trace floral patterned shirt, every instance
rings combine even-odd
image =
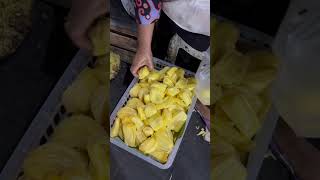
[[[161,0],[133,0],[135,1],[134,6],[135,6],[136,18],[137,23],[145,25],[150,24],[154,22],[160,18],[161,7],[162,3]]]

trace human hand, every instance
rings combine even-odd
[[[97,18],[105,14],[109,11],[108,5],[106,0],[73,0],[72,2],[72,6],[71,8],[65,24],[65,28],[67,33],[74,44],[80,48],[90,51],[92,50],[92,46],[87,34],[90,27],[94,22]]]
[[[136,77],[138,76],[138,72],[141,67],[146,66],[151,70],[154,68],[152,58],[153,60],[152,52],[150,48],[138,48],[138,49],[135,55],[130,69],[132,74]]]

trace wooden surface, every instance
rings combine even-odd
[[[122,0],[111,0],[110,13],[111,22],[110,25],[110,38],[111,50],[115,52],[120,55],[121,59],[122,60],[128,63],[131,63],[132,57],[133,57],[136,50],[137,44],[137,40],[136,36],[137,32],[136,28],[136,24],[135,20],[131,17],[127,13],[123,7],[121,1]]]

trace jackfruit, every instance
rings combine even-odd
[[[142,128],[143,133],[148,137],[153,135],[154,131],[153,130],[150,126],[146,126]]]
[[[136,147],[136,136],[137,132],[135,131],[137,131],[136,127],[134,123],[125,123],[125,125],[124,123],[122,127],[124,138],[124,140],[125,144],[126,144],[131,147]]]
[[[172,96],[176,96],[180,91],[177,87],[169,87],[166,92],[166,95]]]
[[[136,142],[137,147],[138,146],[147,139],[147,136],[144,134],[143,129],[144,128],[139,128],[137,129]]]
[[[139,117],[142,121],[146,120],[146,116],[144,112],[144,106],[138,106],[137,109]]]
[[[115,120],[113,125],[111,129],[111,135],[110,135],[112,138],[118,136],[119,135],[119,131],[121,126],[121,122],[120,118],[117,117],[116,120]]]
[[[140,99],[136,98],[130,98],[127,102],[126,106],[134,109],[137,109],[137,107],[143,107],[144,105],[144,104]]]
[[[180,110],[175,110],[172,114],[173,125],[173,129],[175,132],[179,132],[187,119],[187,116],[185,112]]]
[[[138,73],[139,79],[143,79],[147,77],[148,76],[150,72],[148,68],[146,67],[148,66],[144,66],[144,67],[140,69]]]
[[[146,117],[147,118],[148,118],[152,116],[157,113],[157,109],[155,105],[151,103],[150,103],[146,105],[144,110]]]
[[[137,111],[135,109],[125,106],[126,107],[122,107],[117,113],[117,116],[121,119],[125,119],[126,117],[130,117],[137,116]]]
[[[163,151],[169,154],[172,150],[174,145],[173,142],[173,135],[171,131],[165,128],[162,128],[155,132],[155,138],[157,142],[157,150]]]
[[[162,116],[160,114],[156,114],[146,120],[148,125],[151,126],[154,131],[156,131],[163,127],[164,125]]]
[[[159,151],[157,150],[150,153],[150,155],[154,158],[161,163],[166,163],[168,159],[169,154],[163,151]]]
[[[107,86],[100,86],[93,92],[90,102],[91,100],[91,111],[95,120],[96,120],[102,125],[105,127],[105,126],[107,126],[108,117],[107,119],[108,113],[108,91]]]
[[[129,93],[131,97],[138,97],[139,89],[140,91],[141,87],[139,84],[136,84],[131,88]]]
[[[152,136],[148,138],[141,144],[140,143],[139,150],[146,154],[148,154],[156,150],[157,148],[157,142],[153,136]]]

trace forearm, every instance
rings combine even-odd
[[[146,50],[150,50],[151,52],[151,45],[153,33],[154,27],[154,23],[149,24],[145,25],[138,24],[138,50],[141,49]]]

